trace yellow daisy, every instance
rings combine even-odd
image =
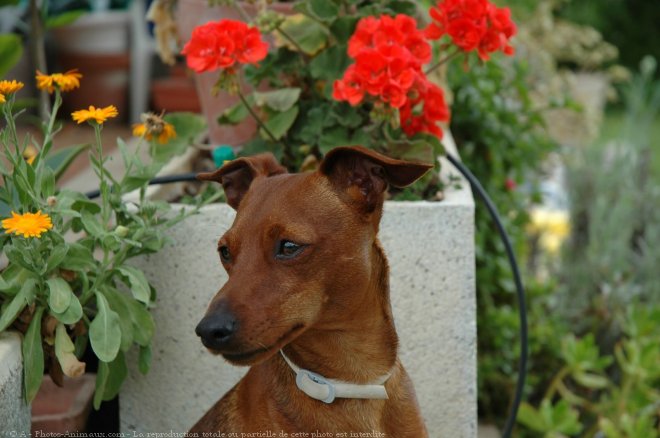
[[[48,91],[48,93],[52,93],[56,87],[65,92],[79,88],[82,75],[75,69],[62,73],[56,73],[49,75],[44,74],[37,70],[36,80],[37,82],[37,88]]]
[[[9,234],[13,233],[17,235],[23,235],[24,238],[33,237],[40,238],[42,233],[52,229],[52,225],[51,218],[46,214],[42,214],[40,210],[36,213],[30,213],[18,214],[12,211],[12,217],[7,219],[2,220],[2,226],[6,231]]]
[[[146,123],[133,124],[133,135],[137,137],[143,137],[150,142],[155,136],[160,144],[164,144],[168,143],[170,139],[175,138],[177,134],[173,125],[163,121],[162,125],[158,126],[152,125],[148,127]]]
[[[7,80],[0,80],[0,94],[6,95],[14,93],[18,91],[24,87],[24,85],[22,82],[14,80],[11,81]]]
[[[118,111],[114,105],[111,105],[104,108],[95,108],[94,106],[90,106],[88,110],[81,110],[73,112],[72,115],[73,120],[79,124],[88,121],[94,121],[98,124],[103,124],[107,119],[118,116]]]

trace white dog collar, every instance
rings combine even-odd
[[[296,365],[280,350],[282,356],[286,362],[296,374],[296,384],[299,389],[312,398],[328,403],[332,403],[337,398],[379,399],[389,399],[384,384],[391,376],[391,372],[375,380],[373,384],[355,384],[326,378],[313,372],[301,368]]]

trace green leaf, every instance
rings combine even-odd
[[[150,368],[152,357],[152,350],[150,345],[145,346],[140,346],[139,351],[138,364],[140,372],[145,375],[147,374]]]
[[[0,7],[11,6],[15,6],[19,4],[21,0],[0,0]]]
[[[320,150],[324,155],[334,148],[340,146],[351,145],[351,139],[348,130],[349,129],[339,126],[334,127],[334,128],[326,130],[321,137],[318,145]]]
[[[30,271],[34,271],[36,270],[31,261],[26,258],[24,252],[12,245],[7,245],[4,249],[5,254],[10,262],[19,265],[24,268]]]
[[[280,143],[273,143],[264,139],[257,137],[252,140],[245,144],[245,145],[241,150],[239,156],[243,157],[250,156],[265,152],[271,152],[276,158],[279,162],[282,158],[284,153],[284,146]]]
[[[95,410],[99,409],[102,401],[106,401],[111,400],[116,397],[122,384],[128,373],[124,354],[119,352],[116,358],[111,363],[100,362],[98,367],[95,391],[93,403]]]
[[[65,242],[64,244],[60,244],[54,247],[51,252],[47,260],[46,268],[46,272],[49,272],[56,268],[65,259],[68,252],[69,247]]]
[[[131,319],[133,323],[133,329],[134,339],[137,344],[143,346],[149,345],[155,330],[155,325],[152,316],[144,305],[134,300],[126,300],[131,315]]]
[[[284,112],[290,109],[298,100],[300,96],[301,90],[300,88],[285,88],[266,92],[254,92],[254,101],[257,106],[262,106],[266,105],[274,111]]]
[[[62,262],[60,266],[65,269],[77,271],[92,270],[96,269],[96,263],[92,253],[87,247],[78,243],[71,243],[66,257]]]
[[[605,388],[609,385],[609,381],[606,377],[586,372],[576,372],[571,375],[579,384],[587,388],[594,389],[600,389]]]
[[[66,311],[75,297],[68,282],[61,278],[53,278],[46,281],[49,289],[49,295],[48,302],[51,310],[56,313],[62,313]]]
[[[88,12],[85,10],[71,10],[58,15],[46,18],[45,25],[46,29],[51,29],[68,25],[74,22],[83,15]]]
[[[110,308],[118,314],[119,318],[121,333],[121,342],[120,347],[121,351],[128,351],[132,344],[134,339],[134,331],[130,308],[128,303],[126,302],[132,300],[128,296],[114,289],[104,289],[104,294],[108,301]]]
[[[320,20],[324,21],[329,22],[333,20],[337,17],[339,10],[338,6],[331,0],[310,0],[308,10],[312,15]]]
[[[238,103],[225,110],[218,118],[217,121],[220,124],[224,124],[235,125],[241,122],[249,115],[249,111],[243,103],[239,101]],[[252,93],[246,97],[246,101],[251,105],[254,105],[255,101],[254,95]]]
[[[78,298],[75,295],[71,300],[68,307],[64,312],[60,313],[56,313],[51,310],[51,314],[59,321],[65,324],[74,324],[78,322],[82,317],[83,313],[82,307]]]
[[[102,293],[96,293],[97,303],[97,314],[90,324],[89,329],[89,334],[91,345],[97,357],[104,362],[110,362],[114,360],[119,351],[121,339],[121,332],[119,318],[116,312],[109,308],[108,302]]]
[[[294,106],[284,112],[280,112],[269,118],[265,123],[266,127],[272,133],[276,140],[278,140],[282,138],[293,124],[298,114],[299,110],[298,106]],[[262,132],[262,136],[266,138],[265,132]]]
[[[330,27],[331,31],[337,40],[339,44],[347,44],[348,41],[353,34],[355,30],[358,19],[357,17],[351,17],[345,16],[339,18],[332,23]]]
[[[35,312],[22,342],[22,348],[24,371],[24,384],[26,401],[29,403],[34,399],[42,381],[44,370],[44,356],[42,344],[41,329],[41,321],[44,307],[38,307]]]
[[[5,77],[10,70],[18,63],[22,56],[23,50],[22,42],[20,36],[15,34],[10,33],[6,34],[0,35],[0,77]]]
[[[104,235],[106,231],[97,217],[93,214],[88,211],[84,210],[81,213],[81,220],[84,228],[90,236],[99,237]]]
[[[309,65],[311,74],[313,78],[317,79],[333,81],[342,77],[345,70],[352,62],[347,53],[347,45],[335,45],[323,51],[312,60]]]
[[[36,281],[33,279],[28,279],[23,285],[20,290],[9,303],[0,317],[0,332],[4,331],[17,317],[27,304],[30,297],[34,294],[34,290],[36,286]]]
[[[150,290],[149,284],[143,272],[132,266],[121,266],[117,270],[127,277],[134,297],[138,300],[146,304],[149,302]]]
[[[326,45],[328,38],[328,32],[325,27],[308,17],[301,15],[288,16],[281,28],[296,42],[297,46],[301,48],[303,52],[309,55],[315,55]]]
[[[522,424],[537,432],[545,432],[544,421],[541,415],[534,407],[524,401],[520,406],[518,414],[517,421]]]
[[[45,165],[49,168],[53,170],[55,177],[55,181],[59,180],[64,173],[73,162],[77,156],[90,146],[90,144],[83,144],[79,145],[62,148],[55,151],[48,156],[45,161]]]

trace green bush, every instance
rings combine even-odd
[[[539,197],[537,186],[541,166],[548,153],[556,148],[544,130],[542,113],[534,107],[528,91],[525,62],[519,61],[506,65],[495,60],[485,65],[472,63],[467,70],[461,65],[449,69],[448,76],[449,85],[455,94],[452,109],[451,129],[463,160],[483,184],[497,206],[520,260],[525,260],[525,229],[529,221],[528,209]],[[513,279],[503,245],[485,208],[478,206],[476,210],[476,260],[477,266],[479,401],[480,417],[490,419],[504,419],[514,389],[519,355],[518,310],[515,301]],[[553,357],[552,351],[558,349],[552,330],[545,326],[532,326],[538,333],[533,339],[548,340],[531,344],[532,350],[538,357]],[[535,296],[546,296],[548,286],[534,285],[527,279],[528,292]],[[544,312],[542,300],[534,300],[533,312]],[[552,365],[544,359],[545,366]]]

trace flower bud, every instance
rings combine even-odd
[[[49,196],[47,199],[47,205],[50,207],[52,207],[56,206],[57,202],[57,198],[54,196]]]
[[[120,225],[116,227],[114,233],[119,237],[126,237],[128,234],[129,230],[127,227]]]

